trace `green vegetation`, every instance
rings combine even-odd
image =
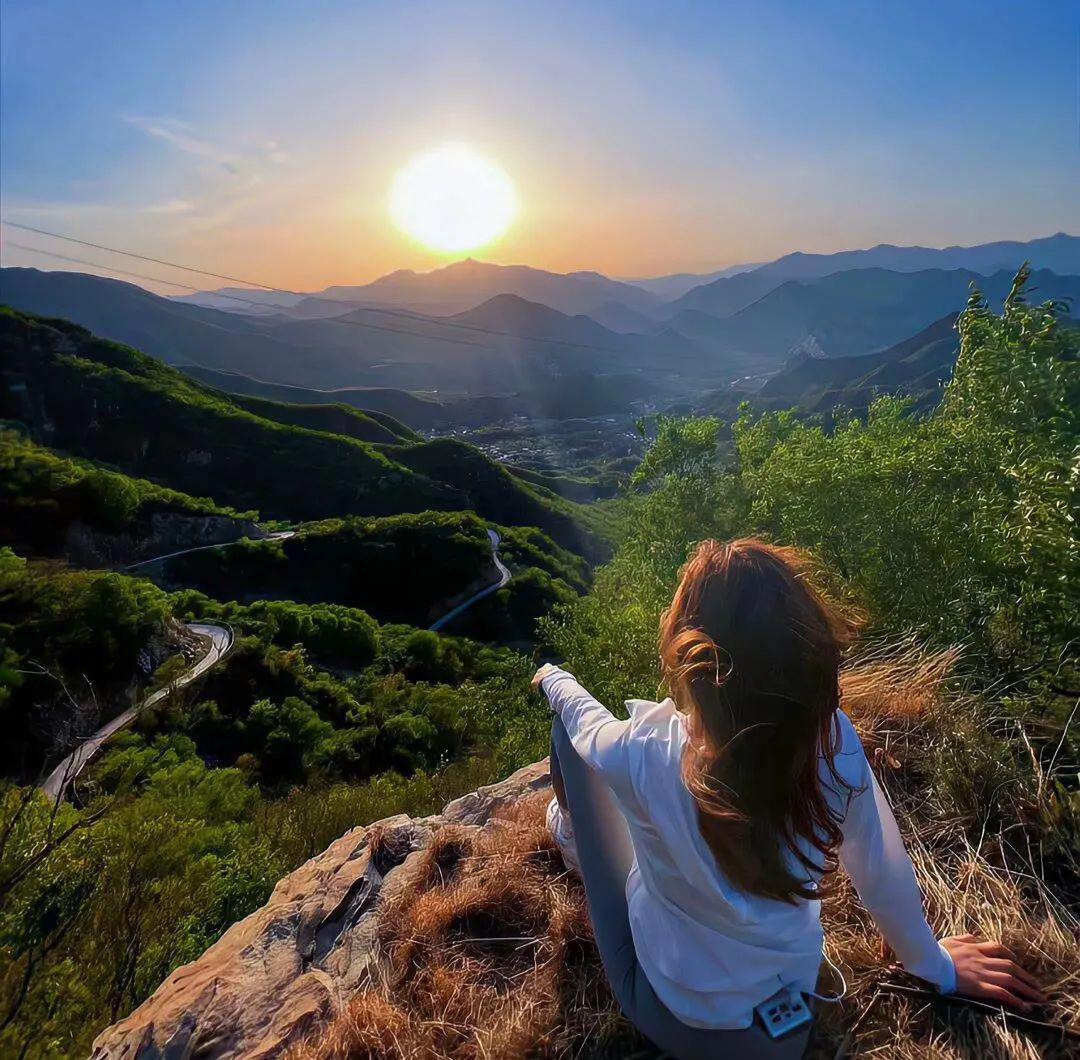
[[[265,419],[313,430],[346,436],[367,442],[391,444],[420,441],[420,436],[414,431],[385,413],[357,409],[345,404],[305,404],[301,405],[258,397],[233,395],[232,399],[235,404]]]
[[[112,572],[73,570],[53,564],[29,562],[6,549],[0,551],[0,624],[6,663],[0,674],[0,720],[9,734],[0,763],[5,775],[31,778],[151,687],[159,687],[179,669],[177,652],[197,650],[179,622],[193,619],[226,621],[237,633],[235,649],[202,680],[197,694],[177,694],[139,719],[139,746],[177,732],[187,733],[205,760],[239,766],[268,793],[299,783],[365,778],[388,767],[406,773],[439,766],[480,741],[472,716],[471,685],[517,672],[518,658],[478,644],[402,626],[381,627],[364,611],[333,604],[307,605],[290,601],[220,604],[190,590],[170,596],[147,581]]]
[[[342,607],[259,602],[248,607],[233,604],[220,607],[189,592],[172,601],[174,607],[202,618],[222,618],[241,633],[232,652],[204,678],[195,694],[171,697],[161,709],[141,715],[135,740],[141,748],[178,731],[187,734],[204,760],[237,766],[265,792],[281,792],[296,784],[365,779],[389,768],[405,775],[445,764],[469,748],[479,748],[488,734],[474,718],[474,686],[488,681],[503,682],[518,675],[519,658],[478,644],[406,627],[380,627],[364,612]],[[102,761],[105,770],[116,751]],[[104,783],[101,771],[94,780]]]
[[[29,440],[25,435],[10,429],[0,431],[0,544],[11,546],[24,555],[56,556],[73,548],[72,535],[77,529],[89,534],[100,544],[104,538],[121,561],[132,559],[145,541],[154,536],[154,516],[170,515],[188,521],[210,516],[238,524],[254,515],[220,507],[207,498],[197,498],[81,460],[64,457]]]
[[[0,1002],[11,1021],[0,1032],[0,1051],[29,1049],[29,1055],[64,1056],[85,1052],[96,1029],[138,1003],[175,964],[194,958],[232,922],[266,900],[276,879],[356,823],[392,812],[429,813],[454,794],[494,778],[494,762],[464,755],[494,742],[503,723],[497,703],[526,700],[528,663],[519,657],[471,642],[401,626],[380,626],[362,611],[329,604],[305,605],[284,601],[220,604],[190,590],[169,596],[145,581],[114,573],[74,571],[48,563],[29,563],[5,549],[0,552],[0,629],[5,647],[0,679],[7,776],[32,775],[44,756],[66,750],[74,728],[87,733],[101,720],[98,707],[130,701],[128,686],[148,642],[160,641],[163,663],[141,683],[150,688],[176,669],[176,619],[227,620],[240,635],[233,651],[194,688],[177,693],[116,738],[78,786],[77,806],[52,807],[35,787],[0,787]]]
[[[128,691],[140,669],[141,652],[147,665],[154,652],[153,644],[164,642],[169,611],[165,594],[151,584],[111,572],[74,570],[44,562],[29,562],[6,548],[0,548],[0,725],[6,737],[0,744],[0,771],[7,776],[33,778],[47,759],[54,759],[75,740],[90,733],[128,704]]]
[[[219,504],[258,509],[265,518],[294,520],[353,514],[394,514],[427,510],[472,510],[499,523],[540,527],[565,547],[596,554],[603,547],[582,524],[590,511],[516,478],[464,443],[440,442],[378,446],[353,438],[278,421],[297,415],[275,402],[260,407],[280,418],[269,419],[241,407],[234,398],[197,383],[177,370],[128,347],[97,339],[82,329],[63,321],[47,321],[4,309],[0,313],[0,364],[6,384],[0,391],[0,419],[25,422],[34,438],[69,453],[91,458],[193,495],[210,494]]]
[[[227,620],[240,635],[233,655],[115,741],[79,786],[79,802],[52,810],[37,790],[12,784],[0,791],[0,1022],[0,1052],[39,1058],[85,1054],[94,1033],[147,996],[164,976],[265,900],[275,880],[353,825],[399,811],[420,812],[545,753],[548,715],[527,689],[533,661],[518,653],[377,621],[352,605],[364,588],[344,573],[351,556],[382,547],[389,567],[410,547],[434,566],[487,562],[481,524],[458,514],[358,520],[345,486],[311,463],[300,477],[336,517],[284,542],[248,543],[206,556],[198,582],[274,585],[298,595],[312,578],[308,600],[215,600],[191,587],[170,593],[125,575],[77,571],[0,552],[0,707],[5,725],[39,761],[47,746],[39,688],[62,677],[69,691],[92,686],[101,702],[138,672],[139,650],[160,640],[145,669],[167,674],[180,620]],[[540,531],[503,527],[506,561],[528,570],[523,591],[555,612],[542,622],[543,637],[608,704],[657,688],[656,623],[690,547],[703,537],[757,533],[811,550],[830,589],[866,611],[871,644],[910,637],[931,649],[961,645],[959,676],[972,702],[996,702],[992,725],[958,715],[923,748],[918,782],[945,815],[935,825],[958,851],[974,849],[1005,784],[1028,800],[1011,836],[1039,849],[1040,871],[1074,898],[1080,822],[1075,735],[1062,726],[1080,687],[1075,631],[1080,627],[1080,544],[1076,528],[1080,395],[1076,335],[1060,328],[1054,307],[1025,305],[1022,274],[999,317],[975,297],[958,322],[961,355],[939,408],[921,415],[897,399],[880,399],[863,419],[841,417],[831,432],[788,413],[740,414],[722,445],[719,420],[662,420],[627,497],[596,518],[619,521],[619,548],[582,597],[585,569]],[[189,382],[184,398],[203,425],[225,418],[253,432],[242,449],[248,477],[279,470],[274,461],[333,451],[416,476],[421,495],[436,480],[483,500],[488,518],[506,501],[548,505],[467,447],[446,443],[380,447],[270,423]],[[131,351],[101,343],[100,362],[58,353],[44,372],[82,372],[74,389],[103,378],[99,408],[138,384],[143,364]],[[473,615],[474,630],[513,618],[514,598],[496,594]],[[1004,718],[1040,720],[1022,746]],[[141,391],[179,397],[169,374]],[[8,758],[8,775],[25,779],[36,763]],[[1008,844],[998,843],[994,856],[1021,870]],[[74,710],[69,698],[54,694],[52,715]],[[243,492],[227,474],[216,499]],[[944,875],[934,894],[952,893]],[[161,410],[162,432],[176,426]]]
[[[7,1023],[0,1032],[2,1054],[64,1058],[89,1054],[92,1036],[148,995],[173,968],[194,958],[236,920],[266,901],[277,879],[357,823],[390,812],[431,813],[453,795],[489,780],[487,772],[466,763],[437,775],[417,774],[407,780],[391,774],[365,784],[296,791],[273,800],[263,800],[238,769],[208,767],[181,736],[147,754],[137,793],[98,797],[87,810],[63,804],[55,812],[35,789],[8,788],[0,794],[0,818],[7,827],[0,839],[0,953],[0,994]]]
[[[427,513],[377,518],[345,517],[302,525],[295,537],[285,540],[243,540],[227,548],[188,554],[168,561],[162,574],[169,587],[190,586],[222,600],[284,599],[312,603],[328,602],[361,608],[380,620],[426,626],[449,608],[450,603],[490,583],[495,577],[486,523],[472,513]],[[520,640],[531,637],[536,619],[557,600],[563,600],[586,588],[587,571],[581,558],[560,548],[540,530],[498,526],[503,558],[520,577],[505,590],[512,599],[506,625],[481,639]],[[459,632],[471,631],[471,614],[463,617]]]
[[[808,549],[819,559],[836,589],[867,612],[871,637],[902,637],[912,632],[938,646],[962,644],[970,673],[984,682],[1007,682],[1014,695],[1050,712],[1065,708],[1079,686],[1074,636],[1080,625],[1080,550],[1075,519],[1078,497],[1075,463],[1080,436],[1080,383],[1076,334],[1058,326],[1056,305],[1026,306],[1021,273],[999,317],[976,295],[959,321],[960,351],[956,372],[938,409],[920,417],[898,398],[882,398],[872,405],[865,420],[848,418],[830,432],[789,412],[754,416],[745,410],[733,426],[734,460],[715,462],[721,425],[715,420],[664,420],[635,478],[644,491],[633,499],[625,538],[613,562],[598,571],[592,594],[548,625],[548,634],[588,680],[615,702],[657,680],[654,643],[657,618],[690,547],[703,537],[757,533]]]

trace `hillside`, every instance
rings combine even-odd
[[[694,310],[716,317],[727,317],[750,305],[780,285],[785,280],[775,274],[758,270],[754,270],[727,277],[722,277],[693,288],[681,296],[673,300],[660,311],[665,319],[671,319],[686,310]]]
[[[300,525],[295,536],[285,540],[240,543],[226,548],[192,553],[167,560],[152,577],[172,589],[189,586],[221,601],[290,600],[306,604],[329,603],[364,610],[379,621],[426,627],[457,603],[495,578],[486,522],[471,513],[428,513],[365,519],[353,517]],[[499,526],[501,555],[518,575],[507,591],[513,595],[535,571],[545,576],[550,588],[547,601],[538,600],[532,617],[483,639],[528,640],[537,619],[557,602],[585,589],[588,580],[584,561],[557,546],[541,532]],[[464,620],[453,629],[461,634],[472,629]]]
[[[28,557],[62,557],[83,566],[115,566],[185,548],[263,535],[250,515],[219,506],[208,499],[194,497],[78,459],[67,458],[34,443],[18,431],[0,429],[0,546],[7,545]]]
[[[326,368],[326,359],[314,350],[304,351],[253,330],[244,315],[173,302],[127,282],[82,274],[19,268],[0,268],[0,301],[26,313],[70,320],[107,339],[132,345],[168,362],[192,362],[227,370],[243,366],[258,367],[288,383],[293,365],[303,362],[305,373],[316,374]]]
[[[364,387],[443,392],[450,397],[527,394],[536,379],[566,371],[625,372],[631,367],[661,379],[670,376],[673,365],[683,374],[700,361],[700,351],[684,337],[670,331],[629,335],[613,332],[584,317],[574,316],[510,295],[499,297],[497,327],[486,309],[476,319],[392,314],[373,308],[354,308],[333,319],[295,319],[282,314],[258,315],[224,312],[162,298],[131,284],[82,274],[6,268],[0,271],[0,299],[21,311],[72,320],[106,338],[133,345],[168,362],[233,373],[268,382],[312,389]]]
[[[854,357],[798,357],[767,381],[751,400],[754,408],[775,410],[796,406],[808,412],[826,412],[838,405],[863,413],[876,397],[884,393],[900,393],[913,397],[919,405],[936,401],[940,396],[941,385],[951,374],[959,350],[955,326],[957,314],[949,314],[911,337],[883,351]]]
[[[618,336],[583,314],[569,315],[542,303],[530,301],[513,294],[499,294],[475,307],[447,318],[454,323],[479,328],[558,341],[580,343],[584,346],[596,346],[597,350],[582,350],[582,354],[613,353],[619,349],[620,340]]]
[[[484,786],[544,758],[551,715],[529,688],[535,644],[560,659],[608,705],[658,689],[657,625],[688,552],[700,539],[756,534],[809,551],[808,576],[864,627],[841,678],[841,702],[859,726],[880,785],[897,812],[936,933],[972,931],[1004,940],[1039,977],[1050,1000],[1037,1017],[1061,1030],[894,994],[880,939],[842,872],[824,894],[828,952],[852,987],[844,1004],[821,1013],[821,1058],[860,1052],[900,1058],[1066,1056],[1080,1023],[1076,940],[1080,749],[1070,723],[1080,671],[1073,646],[1079,619],[1072,470],[1079,435],[1076,340],[1050,307],[1025,305],[1022,274],[1000,313],[974,302],[956,322],[960,353],[940,405],[917,417],[888,397],[834,431],[789,415],[743,415],[722,438],[717,421],[664,419],[650,436],[631,491],[607,515],[617,522],[617,552],[587,583],[581,562],[536,530],[501,525],[514,578],[472,620],[486,637],[553,603],[522,652],[392,623],[324,597],[369,592],[356,560],[363,555],[406,578],[402,600],[419,609],[424,570],[446,587],[459,566],[480,570],[490,517],[444,513],[326,519],[283,541],[245,543],[198,555],[243,594],[248,577],[269,593],[311,591],[313,599],[217,599],[188,586],[168,593],[144,578],[0,550],[0,765],[0,872],[8,887],[0,907],[0,1053],[32,1057],[156,1049],[225,1056],[295,1047],[298,1059],[579,1055],[594,1060],[648,1051],[618,1019],[598,973],[580,893],[541,822],[547,777],[542,762],[492,791]],[[177,430],[152,395],[183,402],[205,424],[211,414],[255,421],[275,460],[280,431],[322,440],[335,437],[262,419],[144,357],[73,328],[8,315],[0,320],[19,335],[48,380],[58,358],[98,400],[82,408],[88,438],[105,432],[125,390],[93,390],[95,378],[123,371],[168,438]],[[152,689],[177,689],[113,739],[56,806],[33,783],[42,770]],[[483,499],[503,491],[495,469],[458,442],[377,446],[336,439],[394,464],[407,453],[427,480],[454,466]],[[214,623],[233,632],[234,646],[194,684],[178,684],[206,647],[188,623]],[[57,481],[22,474],[14,496],[48,504],[85,465],[55,451]],[[8,395],[42,396],[4,361]],[[396,604],[388,581],[379,605]]]
[[[471,510],[509,525],[536,525],[570,548],[596,548],[576,520],[578,511],[572,504],[518,480],[475,450],[458,442],[452,451],[462,462],[432,459],[431,443],[403,444],[381,449],[356,439],[270,420],[239,406],[226,395],[194,382],[181,372],[134,350],[104,341],[75,326],[5,311],[0,317],[0,367],[5,386],[0,396],[0,418],[23,421],[34,438],[70,453],[112,464],[128,473],[241,509],[258,509],[264,518],[294,520],[345,514],[386,514],[427,510]],[[274,410],[279,417],[294,415],[283,405]]]
[[[266,419],[311,430],[354,438],[365,442],[389,444],[418,441],[421,436],[388,414],[369,409],[362,410],[343,403],[307,403],[297,404],[258,397],[233,395],[235,405]]]
[[[669,321],[672,327],[748,365],[779,367],[796,347],[811,339],[827,357],[848,356],[874,352],[898,343],[949,313],[962,310],[975,284],[992,304],[1000,305],[1011,287],[1012,273],[1002,272],[986,277],[960,270],[927,270],[902,274],[877,268],[841,272],[810,282],[787,281],[752,304],[721,320],[694,310],[683,310]],[[1032,285],[1039,298],[1080,299],[1080,278],[1042,271],[1031,274]]]
[[[183,304],[197,305],[207,308],[221,309],[227,312],[266,314],[294,308],[307,299],[304,293],[247,287],[225,286],[212,291],[201,291],[188,294],[171,296],[170,300]]]
[[[186,374],[199,381],[230,394],[264,398],[271,401],[294,404],[321,405],[329,404],[344,405],[366,412],[390,416],[413,430],[429,430],[443,422],[442,403],[414,395],[406,391],[386,388],[341,388],[329,390],[312,389],[268,382],[235,372],[219,371],[196,365],[178,364],[179,368]]]

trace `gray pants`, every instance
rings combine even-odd
[[[744,1030],[705,1030],[685,1025],[665,1007],[649,983],[638,960],[632,938],[625,889],[634,854],[626,821],[605,781],[578,757],[560,718],[553,720],[551,747],[552,784],[561,805],[569,811],[574,831],[590,919],[607,979],[624,1015],[660,1049],[680,1060],[795,1060],[803,1055],[809,1039],[809,1029],[775,1042],[758,1025]]]

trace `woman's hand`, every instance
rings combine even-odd
[[[551,664],[544,664],[535,673],[531,681],[531,687],[533,691],[541,692],[541,683],[547,675],[559,668]]]
[[[957,979],[956,992],[974,998],[1004,1004],[1025,1011],[1047,1000],[1034,977],[1017,963],[1012,952],[1001,943],[983,940],[972,934],[966,934],[943,939],[941,943],[954,961]]]

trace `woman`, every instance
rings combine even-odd
[[[551,764],[555,796],[548,818],[569,859],[578,864],[604,969],[624,1014],[656,1045],[676,1057],[776,1058],[802,1055],[810,1024],[774,1041],[755,1020],[755,1009],[786,989],[795,1000],[814,991],[823,949],[818,882],[842,863],[885,938],[908,971],[939,988],[1027,1009],[1044,999],[1036,983],[1003,946],[966,935],[936,940],[923,914],[921,895],[889,805],[877,785],[853,725],[839,708],[840,667],[855,626],[809,585],[801,555],[750,538],[725,543],[703,542],[687,565],[659,632],[662,669],[672,699],[629,702],[630,720],[618,720],[562,668],[543,666],[533,679],[554,710]]]

